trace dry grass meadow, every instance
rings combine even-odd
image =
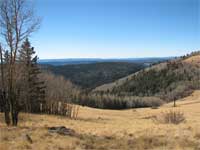
[[[141,150],[145,149],[154,150],[200,150],[200,91],[195,91],[192,95],[177,102],[178,106],[176,108],[172,108],[172,104],[168,104],[156,109],[146,108],[140,109],[120,110],[116,111],[114,110],[102,110],[85,107],[81,107],[78,119],[76,120],[71,120],[65,117],[53,116],[46,115],[20,114],[20,122],[18,127],[6,127],[3,121],[3,114],[0,114],[0,150],[24,150],[28,149],[33,150],[82,150],[86,149],[91,150],[95,149],[100,150]],[[163,112],[167,111],[175,109],[184,113],[186,121],[177,125],[171,124],[165,124],[154,121],[152,118],[159,115]],[[49,133],[47,128],[54,126],[63,126],[75,130],[76,134],[69,136],[60,135],[56,133]],[[33,142],[31,143],[28,141],[25,135],[29,135]]]
[[[189,58],[184,61],[184,62],[191,63],[196,65],[200,65],[200,55],[196,55],[196,56],[189,57]]]

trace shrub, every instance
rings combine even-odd
[[[186,120],[183,112],[175,110],[171,110],[169,111],[163,112],[154,118],[154,120],[160,123],[173,124],[178,124],[184,122]]]

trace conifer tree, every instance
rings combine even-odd
[[[7,87],[5,92],[7,96],[6,100],[9,105],[10,110],[9,114],[11,117],[9,122],[13,121],[12,122],[12,126],[17,126],[18,122],[18,116],[20,109],[20,102],[19,95],[21,91],[20,86],[20,82],[18,77],[22,75],[17,73],[19,72],[18,71],[19,67],[17,63],[17,56],[21,45],[23,41],[39,28],[40,22],[40,18],[36,17],[35,15],[33,6],[31,1],[23,0],[0,0],[0,26],[1,30],[0,35],[1,43],[5,46],[8,51],[9,55],[9,61],[7,65],[8,75],[4,77],[8,78],[8,80]],[[8,126],[11,123],[7,123]],[[5,122],[7,122],[6,119]]]
[[[22,87],[22,93],[20,94],[22,105],[26,108],[24,108],[26,112],[36,113],[40,111],[40,107],[42,103],[44,103],[45,88],[44,83],[43,81],[40,81],[39,76],[40,72],[41,73],[37,63],[38,58],[35,54],[34,48],[32,47],[28,39],[26,39],[22,46],[21,50],[19,52],[19,62],[22,74],[22,78],[21,76],[23,82]]]

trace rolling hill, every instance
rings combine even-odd
[[[54,73],[54,74],[63,76],[66,80],[71,80],[71,82],[85,90],[90,90],[102,85],[105,84],[113,82],[116,80],[136,72],[153,64],[162,62],[173,59],[175,57],[166,57],[156,58],[151,57],[153,58],[132,58],[110,59],[100,59],[96,58],[68,59],[55,59],[39,60],[39,64],[42,66],[43,70],[47,70]]]
[[[145,70],[146,71],[148,71],[152,69],[161,69],[166,67],[167,62],[162,62],[164,63],[160,63],[155,65],[151,67],[144,68],[144,70],[139,70],[139,71],[124,77],[119,79],[114,82],[108,83],[109,84],[104,84],[95,88],[93,91],[96,92],[103,91],[105,92],[109,90],[109,91],[113,89],[115,87],[122,85],[127,81],[131,80],[132,77],[136,76],[136,75],[141,73]]]
[[[139,72],[134,73],[122,78],[117,80],[114,82],[106,84],[100,86],[95,88],[93,91],[104,91],[111,90],[115,87],[125,84],[126,81],[130,81],[133,77],[139,74],[141,74],[145,72],[147,72],[151,70],[161,70],[166,68],[169,63],[169,62],[176,63],[176,62],[178,63],[182,62],[184,64],[188,65],[188,64],[192,66],[198,66],[196,67],[200,66],[200,54],[196,53],[198,54],[190,56],[174,59],[175,60],[171,60],[168,62],[164,62],[154,65],[150,67],[148,67],[143,70],[137,71]],[[197,67],[196,69],[198,69]]]
[[[101,98],[101,104],[100,106],[104,107],[109,105],[109,108],[118,108],[141,107],[146,107],[151,106],[158,101],[157,98],[164,102],[169,102],[189,95],[195,90],[200,88],[200,62],[199,64],[200,52],[195,52],[195,53],[172,60],[158,64],[152,66],[139,71],[128,76],[120,79],[112,83],[102,85],[94,89],[91,94],[91,99],[99,101]],[[111,99],[108,105],[108,99]],[[152,104],[147,103],[148,100]],[[120,105],[120,107],[116,106]]]
[[[126,77],[120,79],[114,82],[107,84],[105,84],[96,88],[93,90],[94,92],[103,91],[114,91],[112,92],[119,90],[118,92],[122,91],[126,92],[130,92],[134,94],[134,91],[136,91],[136,86],[137,88],[141,87],[150,85],[151,86],[150,87],[146,87],[147,89],[144,89],[144,92],[148,89],[152,86],[155,86],[160,87],[157,85],[164,84],[166,80],[166,82],[168,82],[166,86],[162,87],[164,88],[168,88],[166,87],[171,85],[170,84],[177,82],[186,82],[186,81],[190,82],[194,81],[195,82],[199,80],[200,80],[200,53],[196,53],[191,55],[179,58],[166,62],[161,63],[144,69],[130,75]],[[148,84],[148,81],[152,83]],[[139,93],[135,93],[137,96],[138,94]]]
[[[117,62],[116,62],[103,62],[99,63],[81,64],[61,65],[57,66],[49,65],[42,65],[43,70],[46,70],[51,72],[57,75],[61,75],[76,85],[84,89],[92,89],[103,84],[112,82],[118,79],[138,71],[146,67],[144,64],[140,63]]]

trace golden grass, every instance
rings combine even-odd
[[[194,65],[199,65],[200,67],[200,55],[195,55],[197,56],[193,56],[188,58],[184,60],[184,62],[189,63],[196,64]]]
[[[27,114],[21,113],[19,125],[18,127],[6,127],[3,120],[3,114],[0,114],[0,150],[24,150],[28,149],[37,150],[76,150],[89,149],[108,150],[112,149],[129,150],[141,150],[145,149],[162,150],[200,150],[200,91],[195,91],[192,95],[177,102],[178,107],[172,108],[173,104],[167,104],[158,109],[143,108],[141,109],[117,110],[102,110],[85,107],[81,107],[78,119],[76,120],[71,120],[65,117],[56,116]],[[178,125],[168,124],[163,124],[155,123],[151,118],[154,116],[158,115],[162,112],[171,110],[172,109],[183,111],[187,121]],[[64,126],[75,130],[78,135],[70,136],[64,136],[48,132],[47,128],[53,126]],[[33,142],[32,144],[27,141],[25,137],[26,133],[32,138]]]

